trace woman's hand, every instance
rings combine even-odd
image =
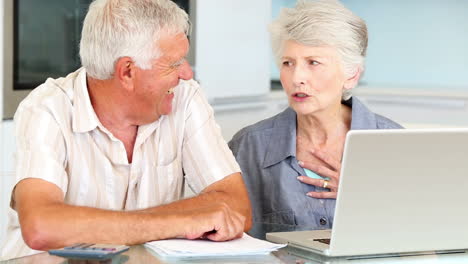
[[[327,166],[323,165],[312,164],[309,162],[300,161],[299,164],[302,167],[313,171],[323,177],[328,177],[330,180],[314,179],[310,178],[306,176],[299,176],[298,178],[301,182],[323,188],[329,189],[329,191],[323,192],[310,192],[306,194],[311,197],[318,198],[336,198],[339,184],[341,167],[341,161],[334,158],[330,155],[324,151],[317,150],[313,150],[309,152],[315,157],[324,162]]]

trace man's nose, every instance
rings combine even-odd
[[[179,78],[184,80],[188,80],[193,78],[193,72],[187,60],[180,66],[179,71]]]

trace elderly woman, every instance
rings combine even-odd
[[[283,9],[279,17],[271,26],[272,45],[280,68],[280,78],[289,103],[289,108],[274,116],[243,129],[236,134],[229,144],[241,167],[253,207],[254,219],[254,226],[250,234],[263,239],[266,232],[323,229],[330,229],[333,223],[335,202],[339,185],[341,161],[346,135],[349,130],[358,129],[396,129],[402,127],[396,123],[372,112],[355,97],[351,97],[351,89],[356,86],[364,68],[364,61],[367,45],[367,28],[365,22],[337,1],[299,1],[293,9]]]

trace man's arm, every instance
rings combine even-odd
[[[202,191],[200,195],[187,199],[177,201],[170,204],[164,205],[150,209],[151,211],[160,212],[158,213],[167,212],[185,210],[188,208],[192,208],[197,205],[208,205],[214,202],[226,203],[230,208],[240,214],[245,218],[244,231],[248,231],[251,227],[252,223],[252,217],[250,201],[248,195],[244,182],[240,173],[234,173],[210,185]]]
[[[240,173],[235,173],[207,187],[199,196],[144,210],[127,212],[106,210],[80,206],[68,205],[64,203],[62,190],[52,183],[39,179],[26,179],[19,182],[15,188],[14,197],[14,208],[18,213],[23,237],[27,245],[33,249],[42,250],[61,247],[82,242],[89,243],[140,244],[148,241],[178,237],[184,237],[192,239],[204,236],[211,240],[220,241],[236,238],[241,236],[244,229],[250,228],[251,221],[250,205]]]

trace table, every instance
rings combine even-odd
[[[187,263],[210,264],[216,264],[221,263],[234,264],[261,264],[265,263],[278,264],[282,263],[287,264],[317,264],[322,263],[339,264],[343,263],[350,264],[358,264],[393,263],[404,264],[409,263],[413,264],[446,263],[468,263],[468,252],[452,254],[435,254],[419,256],[390,257],[384,258],[362,259],[356,259],[350,260],[343,258],[327,258],[301,250],[287,247],[275,252],[273,252],[268,255],[248,256],[244,256],[224,258],[188,258],[184,259],[176,258],[163,258],[156,255],[141,245],[137,246],[132,246],[129,250],[117,256],[110,260],[101,261],[87,260],[76,260],[66,259],[44,253],[26,257],[5,261],[0,261],[0,264],[83,264],[183,264]]]

